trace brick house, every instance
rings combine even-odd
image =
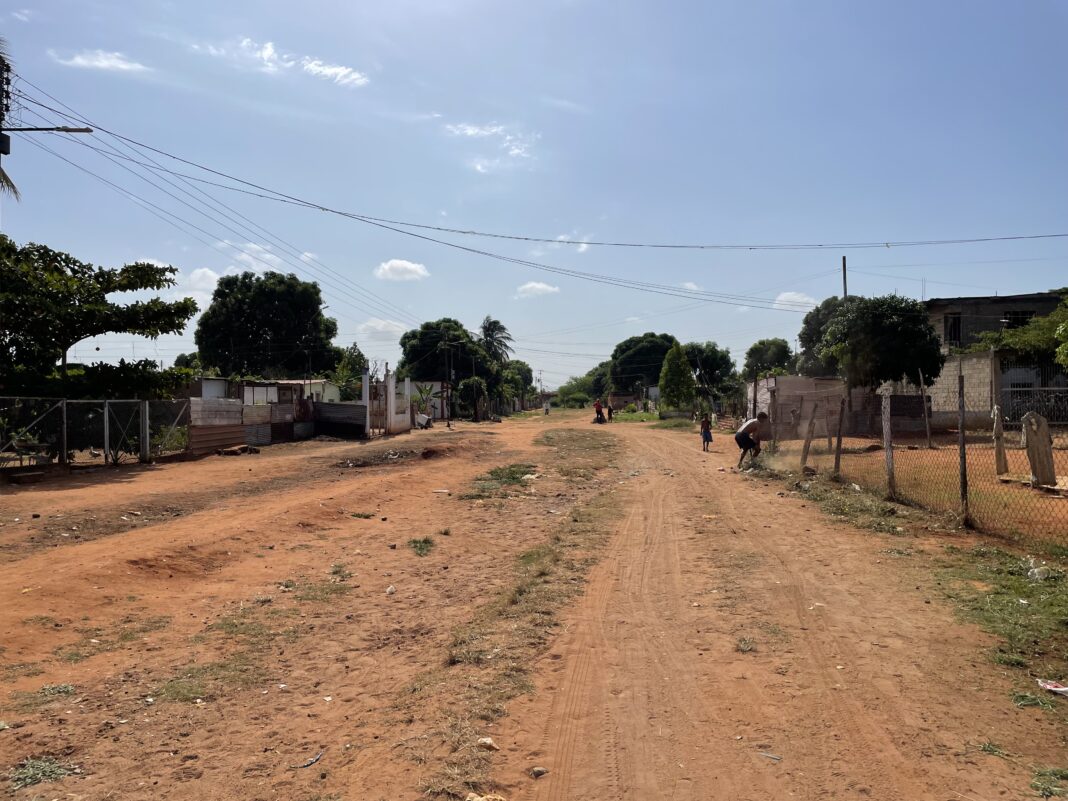
[[[942,341],[943,351],[948,353],[952,348],[966,348],[976,342],[981,333],[1025,326],[1032,317],[1049,315],[1062,300],[1059,292],[1050,291],[1017,295],[949,298],[936,298],[926,301],[929,320]]]

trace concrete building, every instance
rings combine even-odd
[[[1052,291],[1017,295],[949,298],[936,298],[926,301],[929,320],[942,341],[944,353],[953,348],[965,348],[977,342],[980,334],[986,332],[994,332],[1026,325],[1032,317],[1049,315],[1061,302],[1061,294]]]
[[[297,397],[304,399],[320,402],[336,403],[341,402],[341,394],[339,385],[325,379],[292,379],[288,380],[279,380],[272,382],[281,387],[292,387],[297,390]]]

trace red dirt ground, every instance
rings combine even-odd
[[[546,428],[587,425],[586,417],[554,414],[493,425],[438,429],[375,443],[309,442],[265,449],[258,455],[122,469],[5,491],[0,503],[0,718],[14,727],[0,732],[0,770],[44,754],[81,769],[60,783],[3,791],[19,798],[94,799],[416,799],[434,764],[415,764],[394,746],[420,726],[397,714],[397,699],[418,675],[443,668],[451,633],[512,583],[515,556],[549,539],[561,513],[612,487],[621,516],[582,596],[565,608],[557,635],[534,666],[534,692],[511,703],[507,716],[485,727],[502,748],[492,770],[502,795],[514,799],[640,799],[978,801],[1026,796],[1031,764],[1059,764],[1064,756],[1063,734],[1042,710],[1015,708],[1008,700],[1013,680],[982,653],[993,641],[974,626],[958,623],[925,562],[888,559],[888,538],[832,522],[805,502],[720,468],[737,458],[730,437],[718,437],[711,454],[702,454],[696,437],[627,423],[609,427],[624,447],[618,465],[584,481],[552,474],[549,453],[533,441]],[[245,681],[193,704],[157,700],[158,690],[189,667],[217,664],[248,648],[260,649]],[[459,499],[477,475],[515,461],[539,465],[534,489],[502,502]],[[29,710],[13,692],[70,682],[75,691]],[[348,593],[301,600],[302,587],[330,587],[334,563],[349,571]],[[429,556],[419,559],[404,543],[449,527]],[[1008,761],[976,750],[986,740],[1019,757]],[[385,463],[337,468],[338,461],[377,455]],[[278,631],[269,636],[241,628],[244,616]],[[932,550],[938,543],[917,537],[909,547]],[[534,764],[550,770],[536,781],[527,774]],[[738,651],[741,638],[750,638],[756,650]]]

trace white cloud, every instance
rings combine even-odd
[[[741,314],[748,313],[751,309],[751,307],[747,306],[740,306],[736,308],[737,313],[743,313]]]
[[[517,288],[517,298],[527,298],[559,293],[561,288],[541,282],[532,281],[522,285]]]
[[[589,251],[589,236],[584,236],[579,239],[576,232],[571,234],[562,234],[556,237],[556,243],[549,246],[553,248],[559,248],[566,244],[576,244],[575,251],[580,254]]]
[[[399,322],[375,317],[371,317],[366,321],[356,326],[357,334],[365,337],[376,334],[381,335],[394,335],[398,336],[408,330],[406,326]]]
[[[692,291],[702,291],[703,287],[700,286],[694,282],[690,281],[686,281],[681,284],[682,288]]]
[[[626,318],[625,317],[625,322],[630,323],[641,322],[643,318],[636,316],[631,316]]]
[[[481,126],[464,123],[458,124],[445,124],[445,130],[450,134],[456,136],[462,136],[474,138],[482,138],[504,134],[505,130],[504,126],[496,124],[490,124]]]
[[[287,267],[283,259],[272,252],[271,248],[254,243],[234,243],[224,239],[220,244],[235,251],[233,258],[243,269],[255,272],[262,272],[266,270],[285,272]],[[237,267],[231,267],[229,271],[237,271]]]
[[[339,86],[354,87],[363,86],[370,82],[367,75],[347,66],[325,63],[320,60],[304,57],[301,61],[302,69],[310,75],[331,81]]]
[[[150,67],[129,59],[120,52],[112,52],[101,50],[83,50],[66,59],[62,58],[54,50],[49,50],[48,54],[53,60],[62,65],[75,68],[122,72],[140,72],[151,71]]]
[[[18,21],[25,23],[29,22],[33,14],[33,12],[29,9],[24,8],[11,12],[11,17]]]
[[[382,280],[397,281],[418,281],[429,277],[430,273],[424,265],[401,259],[391,259],[378,265],[374,272],[375,277]]]
[[[306,263],[310,263],[318,259],[317,254],[310,252],[302,252],[300,258],[302,262]]]
[[[468,165],[477,172],[484,174],[519,165],[533,158],[533,147],[540,137],[539,133],[528,133],[517,127],[492,122],[487,124],[451,123],[443,125],[445,132],[451,136],[484,142],[495,147],[496,153],[492,155],[481,153],[468,160]]]
[[[338,86],[353,88],[366,85],[371,81],[366,74],[350,66],[327,62],[315,56],[291,54],[280,50],[271,41],[260,43],[246,36],[235,41],[221,44],[208,43],[191,45],[192,50],[230,61],[236,65],[254,69],[267,74],[278,75],[297,69],[307,75],[328,81]]]
[[[786,291],[778,294],[773,302],[773,306],[778,309],[785,309],[796,310],[800,308],[810,308],[815,307],[818,303],[814,298],[803,293],[791,291]]]
[[[147,263],[153,265],[157,267],[167,267],[172,266],[167,262],[153,258],[140,258],[135,261],[141,263]]]

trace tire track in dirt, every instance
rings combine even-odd
[[[575,605],[551,654],[552,682],[536,681],[540,693],[514,706],[515,747],[503,758],[548,766],[550,774],[535,784],[511,783],[509,798],[704,801],[780,801],[784,798],[944,801],[959,798],[1015,797],[1029,780],[1025,767],[973,756],[977,733],[1012,725],[1022,737],[1029,720],[979,701],[969,704],[958,694],[959,675],[974,670],[984,635],[955,623],[949,609],[925,603],[904,574],[878,567],[879,541],[872,535],[827,522],[816,509],[725,471],[733,456],[718,441],[711,455],[684,446],[680,436],[645,428],[617,426],[635,471],[617,493],[628,509],[601,563],[591,571],[587,594]],[[526,719],[543,721],[536,748],[526,742]],[[740,634],[754,634],[758,650],[742,652]],[[998,685],[989,669],[975,684]],[[516,777],[524,768],[501,767]]]

